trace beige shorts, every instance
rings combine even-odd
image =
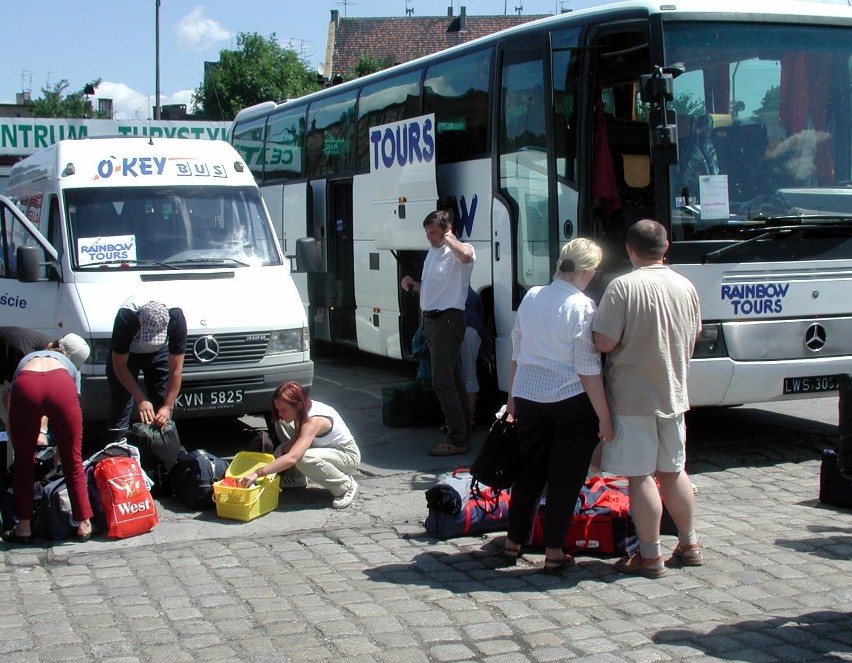
[[[684,470],[686,457],[685,447],[686,435],[684,414],[668,418],[653,416],[634,416],[614,415],[613,420],[615,432],[613,440],[601,443],[602,453],[601,465],[603,470],[610,473],[627,476],[637,476],[652,475],[655,471],[670,472],[680,472]]]

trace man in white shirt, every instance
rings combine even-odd
[[[466,329],[464,311],[471,274],[475,260],[475,251],[471,244],[460,241],[453,233],[451,214],[447,211],[436,211],[429,214],[422,224],[431,247],[425,260],[420,283],[407,275],[401,280],[401,287],[406,291],[413,289],[420,292],[420,304],[423,315],[424,333],[431,357],[432,381],[447,423],[447,433],[444,441],[430,449],[430,454],[442,456],[466,453],[469,449],[471,431],[469,405],[460,360],[460,349]]]

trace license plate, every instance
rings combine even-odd
[[[837,391],[839,387],[838,375],[829,375],[827,376],[818,376],[802,377],[784,378],[783,387],[783,394],[796,394],[815,393],[831,391]]]
[[[177,399],[176,406],[181,409],[189,411],[225,409],[240,405],[243,401],[244,393],[242,389],[221,389],[217,390],[205,390],[181,392]]]

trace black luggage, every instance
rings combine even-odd
[[[183,448],[174,422],[170,420],[162,429],[152,424],[134,423],[131,427],[127,439],[127,443],[138,448],[140,454],[139,463],[141,467],[155,483],[154,494],[168,493],[167,477]]]
[[[73,518],[71,504],[65,477],[60,477],[43,486],[37,483],[36,505],[31,525],[33,535],[54,540],[61,540],[74,537],[77,533],[77,524]]]
[[[836,449],[825,449],[823,452],[820,473],[819,500],[825,503],[843,507],[852,508],[852,481],[841,474],[839,467],[839,456]]]
[[[384,425],[396,428],[404,427],[437,425],[443,422],[443,413],[436,394],[432,389],[426,389],[419,381],[383,388],[382,418]]]
[[[186,506],[195,510],[204,510],[214,508],[213,495],[213,483],[223,479],[230,463],[202,449],[198,449],[190,452],[182,451],[169,474],[168,482],[173,496]]]

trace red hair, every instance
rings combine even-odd
[[[272,396],[272,418],[275,423],[280,419],[273,401],[280,399],[290,404],[296,411],[295,423],[297,427],[301,427],[308,417],[312,403],[301,385],[297,382],[293,381],[283,383],[277,387]]]

